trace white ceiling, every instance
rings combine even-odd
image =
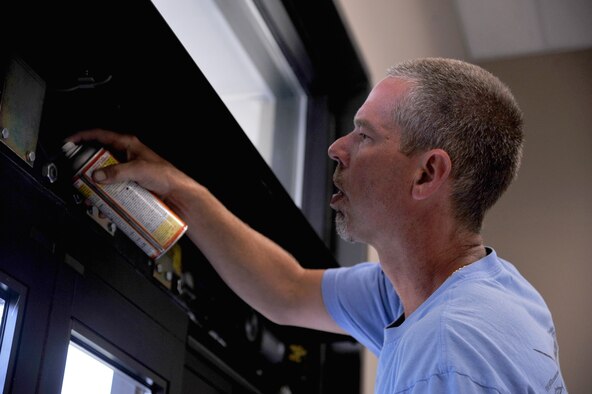
[[[479,60],[538,53],[554,52],[592,47],[592,0],[455,0],[462,29],[470,58]]]
[[[405,59],[424,56],[444,56],[479,62],[537,54],[543,54],[592,48],[592,0],[334,0],[355,45],[367,68],[371,81],[376,82],[382,78],[390,65]]]

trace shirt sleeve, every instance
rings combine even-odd
[[[379,263],[359,263],[352,267],[335,268],[326,270],[322,282],[322,293],[325,306],[336,323],[362,344],[371,350],[374,354],[378,355],[382,346],[385,327],[398,317],[402,312],[399,299],[381,269]]]

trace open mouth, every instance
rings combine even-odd
[[[334,183],[334,192],[331,198],[330,204],[331,208],[336,209],[337,209],[335,205],[341,200],[345,197],[345,195],[341,189],[336,185]]]

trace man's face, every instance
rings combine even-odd
[[[373,244],[395,231],[409,203],[413,172],[413,159],[400,153],[400,131],[394,121],[393,107],[396,102],[409,86],[407,82],[391,77],[387,77],[377,84],[357,113],[354,120],[354,130],[337,140],[330,146],[327,154],[338,163],[334,175],[334,184],[338,190],[332,197],[330,206],[336,211],[337,230],[341,237],[349,241],[358,241]]]

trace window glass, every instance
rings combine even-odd
[[[0,272],[0,391],[5,392],[9,392],[10,382],[9,377],[14,366],[13,364],[16,353],[16,348],[15,343],[18,343],[18,338],[23,315],[26,296],[26,288],[15,280]]]
[[[115,368],[73,342],[70,342],[68,349],[67,358],[61,394],[68,394],[150,394],[151,390],[116,368]]]
[[[278,46],[251,0],[239,1],[200,0],[153,0],[153,2],[226,106],[297,205],[301,207],[305,127],[306,95]]]
[[[4,314],[6,301],[2,295],[2,298],[0,298],[0,322],[4,322]],[[5,330],[1,330],[0,332],[2,332]]]

